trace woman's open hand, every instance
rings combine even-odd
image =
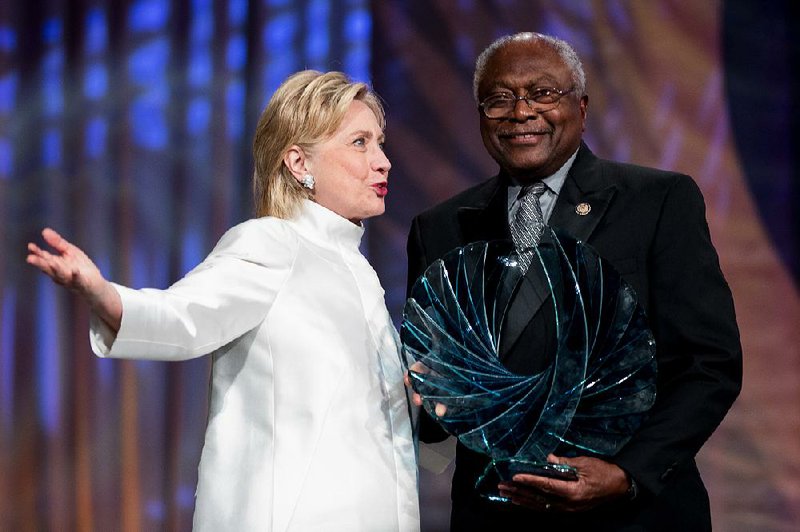
[[[97,267],[82,250],[65,239],[55,231],[46,227],[42,232],[43,239],[52,248],[53,252],[43,249],[33,242],[27,244],[28,254],[26,261],[50,277],[54,282],[71,290],[83,297],[97,314],[116,332],[121,325],[122,307],[120,296],[110,283],[104,278]]]

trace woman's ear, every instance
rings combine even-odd
[[[289,170],[297,181],[302,183],[304,176],[309,173],[310,169],[307,167],[308,159],[302,148],[296,145],[292,145],[285,153],[283,159],[284,164]]]

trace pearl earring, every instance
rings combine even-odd
[[[313,190],[315,185],[315,180],[313,176],[309,173],[306,173],[303,177],[302,181],[301,182],[303,186],[304,187],[310,190]]]

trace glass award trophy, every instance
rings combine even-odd
[[[401,330],[402,354],[413,389],[423,397],[423,408],[441,427],[468,448],[488,456],[489,462],[476,487],[486,497],[496,498],[496,483],[520,472],[567,478],[575,474],[571,467],[547,463],[547,454],[611,456],[623,446],[641,423],[655,399],[656,381],[655,343],[633,288],[603,259],[588,246],[547,227],[539,245],[518,253],[509,241],[478,242],[454,250],[432,264],[415,283],[405,306]],[[542,362],[535,372],[514,372],[505,365],[500,352],[513,328],[530,327],[534,320],[545,320],[554,333],[548,354],[536,351],[548,342],[531,341],[530,336],[511,345],[511,351]],[[521,325],[511,320],[512,312],[526,316]]]

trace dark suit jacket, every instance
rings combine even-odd
[[[472,487],[487,461],[459,444],[453,486],[453,529],[468,530],[537,524],[545,531],[548,526],[586,526],[586,530],[702,530],[710,528],[708,499],[693,458],[718,425],[737,396],[741,386],[741,349],[730,290],[723,276],[709,234],[702,195],[693,180],[685,175],[598,159],[583,143],[557,200],[549,224],[591,245],[635,288],[656,340],[658,371],[657,400],[646,422],[616,456],[608,458],[634,477],[642,493],[633,502],[620,501],[584,514],[554,516],[484,504],[476,499]],[[510,238],[507,220],[507,178],[502,174],[463,192],[415,218],[408,241],[409,287],[428,265],[452,249],[474,241]],[[439,433],[426,416],[421,431],[422,439],[436,440]],[[527,331],[511,350],[523,350],[537,332]],[[575,206],[584,201],[592,207],[588,215],[578,215]]]

